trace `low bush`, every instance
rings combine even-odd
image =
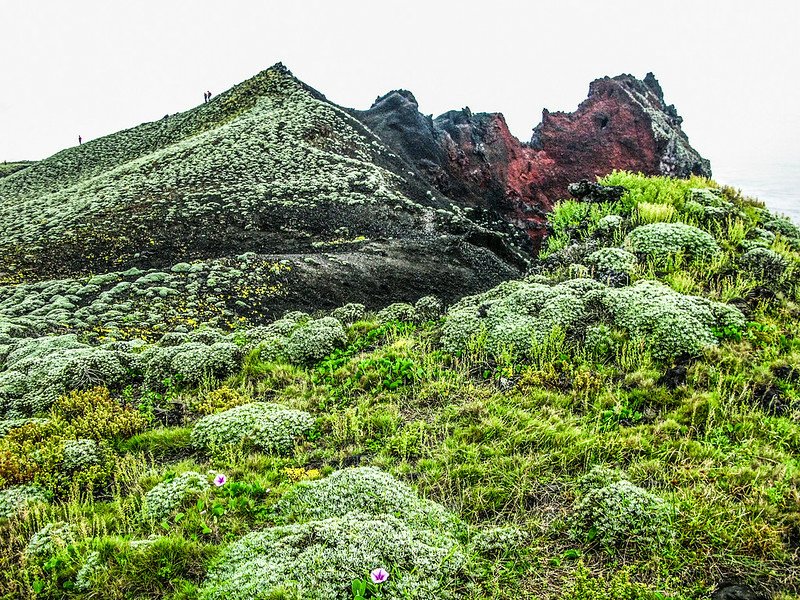
[[[579,499],[574,508],[574,532],[578,539],[598,544],[612,551],[641,551],[645,549],[654,552],[673,543],[675,538],[675,532],[672,525],[675,512],[671,505],[659,497],[633,484],[629,481],[623,479],[604,486],[590,489]]]
[[[570,346],[577,347],[597,324],[625,332],[630,339],[645,340],[656,358],[668,360],[684,355],[695,355],[718,342],[717,331],[745,328],[745,320],[739,309],[700,297],[684,295],[659,282],[643,280],[629,287],[611,288],[593,280],[577,279],[557,284],[548,283],[544,280],[507,282],[483,294],[465,298],[450,309],[442,330],[442,344],[449,353],[463,351],[478,341],[494,355],[511,349],[515,355],[523,356],[542,352],[554,344],[559,347],[550,349],[560,353]],[[600,347],[593,342],[593,353]]]
[[[348,513],[342,516],[271,528],[251,533],[228,547],[211,570],[201,593],[203,600],[248,600],[252,598],[299,598],[311,600],[335,600],[352,597],[351,582],[355,579],[365,579],[374,568],[385,567],[390,573],[388,580],[380,586],[381,597],[390,600],[459,597],[453,590],[459,586],[460,572],[466,560],[459,544],[445,532],[411,527],[403,519],[390,514]]]
[[[67,523],[59,521],[47,524],[33,535],[26,546],[25,553],[27,557],[47,558],[63,549],[70,544],[74,543],[75,539],[75,531],[73,527]]]
[[[53,415],[65,423],[64,437],[85,438],[97,441],[128,438],[145,430],[148,424],[144,416],[134,408],[122,405],[111,397],[110,391],[102,386],[84,391],[74,391],[59,398],[53,408]]]
[[[644,256],[657,262],[663,262],[669,257],[678,253],[695,260],[702,260],[710,258],[719,252],[719,248],[714,239],[709,233],[695,227],[681,223],[654,223],[640,226],[631,231],[625,239],[625,248],[635,254]]]
[[[290,409],[278,405],[261,402],[256,402],[238,406],[223,412],[207,416],[199,420],[195,425],[192,432],[192,443],[199,448],[213,448],[225,445],[242,444],[267,452],[283,454],[290,452],[294,447],[297,438],[308,433],[314,425],[315,419],[306,412]]]
[[[393,303],[378,312],[376,318],[379,323],[383,324],[391,322],[407,322],[409,323],[417,321],[417,312],[414,306],[406,303]]]
[[[325,317],[317,320],[310,321],[303,326],[294,330],[288,338],[285,344],[284,351],[288,360],[295,364],[313,364],[327,356],[337,348],[344,347],[347,341],[346,335],[340,321],[332,317]]]
[[[586,260],[588,264],[593,266],[595,269],[608,272],[632,273],[636,265],[636,256],[627,251],[620,248],[611,247],[607,247],[598,250],[590,254]]]
[[[327,477],[319,480],[300,482],[285,494],[275,506],[276,513],[288,521],[309,521],[341,516],[347,513],[356,512],[370,515],[391,514],[401,515],[404,521],[415,525],[428,526],[451,530],[457,526],[458,520],[439,504],[420,498],[410,487],[383,471],[374,467],[355,467],[336,471]]]
[[[779,280],[786,270],[788,266],[787,260],[779,254],[767,248],[761,247],[756,247],[749,250],[742,255],[741,262],[745,269],[752,273],[756,276],[771,281],[775,281]]]
[[[35,485],[17,485],[0,490],[0,519],[8,518],[24,510],[30,504],[42,502],[47,502],[47,496],[45,491],[42,487]]]
[[[144,516],[159,521],[166,518],[184,504],[187,499],[200,493],[211,486],[206,477],[194,471],[190,471],[179,474],[170,480],[158,484],[145,494],[142,507]]]

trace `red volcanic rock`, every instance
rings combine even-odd
[[[413,95],[406,91],[391,92],[382,97],[367,111],[353,111],[357,116],[442,193],[453,200],[511,223],[528,234],[537,246],[543,236],[546,213],[557,199],[568,197],[568,183],[604,175],[616,169],[685,177],[693,174],[710,175],[710,165],[690,145],[680,126],[682,121],[672,105],[665,105],[661,88],[653,75],[649,73],[642,82],[628,74],[596,80],[590,86],[588,98],[572,113],[543,111],[543,122],[536,128],[530,144],[522,143],[510,133],[502,113],[472,113],[469,108],[448,112],[434,119],[421,115]]]
[[[665,104],[661,87],[651,72],[641,81],[629,75],[595,80],[590,86],[588,98],[572,113],[543,111],[542,123],[534,130],[531,147],[541,151],[558,166],[558,172],[548,179],[540,190],[548,199],[567,197],[566,185],[570,182],[602,176],[616,169],[638,171],[650,175],[669,175],[679,177],[687,177],[693,174],[711,176],[710,164],[689,145],[688,139],[681,129],[682,118],[676,112],[674,106]]]

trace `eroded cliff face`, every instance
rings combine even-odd
[[[693,149],[681,128],[682,119],[673,106],[665,104],[662,89],[651,72],[642,81],[628,75],[599,79],[590,85],[588,98],[572,113],[543,111],[542,123],[536,127],[530,143],[522,143],[510,133],[501,113],[472,113],[469,108],[448,112],[434,119],[421,114],[413,94],[404,90],[391,92],[377,99],[369,110],[352,112],[442,194],[476,211],[482,211],[488,220],[505,221],[526,232],[535,246],[544,236],[545,215],[557,199],[569,197],[567,187],[570,182],[602,176],[616,169],[683,177],[695,174],[710,176],[710,164]]]

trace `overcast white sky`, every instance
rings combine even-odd
[[[222,91],[281,60],[300,78],[340,104],[364,109],[389,89],[404,88],[414,91],[423,112],[435,114],[469,105],[473,111],[503,111],[515,135],[527,141],[544,108],[571,111],[585,98],[591,79],[626,72],[641,77],[652,70],[662,84],[667,102],[676,104],[692,144],[711,161],[713,170],[727,173],[750,161],[800,164],[800,3],[796,0],[682,0],[434,1],[219,1],[0,0],[0,160],[40,159],[76,142],[80,133],[86,140],[186,109],[202,101],[203,90]]]

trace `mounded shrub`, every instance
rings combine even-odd
[[[233,343],[219,342],[209,345],[199,342],[188,342],[175,346],[150,348],[142,354],[142,359],[145,371],[145,385],[151,389],[161,389],[165,380],[171,379],[187,385],[198,385],[207,377],[225,378],[235,372],[241,362],[241,349]]]
[[[794,241],[800,241],[800,228],[787,218],[775,217],[764,223],[764,228],[787,239]]]
[[[483,294],[465,298],[451,308],[442,330],[442,344],[448,352],[459,352],[478,340],[493,354],[512,347],[515,353],[523,356],[562,333],[568,343],[579,344],[599,324],[621,331],[631,338],[643,339],[649,344],[657,358],[666,360],[685,355],[696,355],[706,347],[716,345],[715,331],[730,326],[743,329],[746,320],[738,309],[700,297],[682,295],[663,284],[653,281],[641,281],[630,287],[612,288],[593,280],[577,279],[555,284],[540,281],[519,281],[507,282]]]
[[[620,230],[624,222],[624,218],[622,216],[614,214],[609,214],[599,219],[597,223],[597,231],[603,234],[607,235],[616,231]]]
[[[325,519],[355,512],[371,515],[390,514],[401,515],[404,521],[416,525],[448,529],[453,529],[458,523],[457,519],[437,503],[419,498],[412,488],[376,467],[357,467],[338,470],[323,479],[300,482],[285,494],[275,506],[275,511],[288,521],[304,521]]]
[[[129,353],[89,346],[78,342],[73,334],[40,338],[34,338],[13,342],[6,360],[6,371],[0,379],[0,407],[6,418],[17,418],[28,417],[47,410],[59,395],[73,389],[88,389],[101,385],[114,388],[128,382],[136,368],[137,357]]]
[[[68,440],[64,443],[63,452],[63,468],[70,472],[88,469],[89,467],[101,464],[103,458],[101,450],[96,442],[91,439],[78,439],[76,440]]]
[[[460,572],[465,562],[465,554],[454,533],[461,525],[457,518],[436,503],[421,499],[410,488],[379,469],[365,467],[342,469],[323,479],[297,483],[275,506],[276,516],[292,523],[249,534],[225,550],[219,562],[212,567],[201,597],[210,600],[229,598],[237,600],[283,591],[301,598],[331,600],[351,596],[350,584],[353,579],[365,577],[373,568],[384,567],[392,572],[389,580],[381,586],[382,597],[395,600],[410,598],[455,597],[452,588],[458,584]]]
[[[659,261],[679,252],[690,258],[700,260],[710,258],[720,250],[713,237],[708,233],[695,227],[682,223],[653,223],[638,227],[631,231],[625,239],[625,248],[635,254],[640,254]]]
[[[247,444],[266,452],[287,453],[293,449],[297,438],[310,431],[315,421],[311,415],[305,412],[286,408],[279,405],[261,402],[256,402],[235,407],[220,413],[213,414],[200,419],[195,425],[192,432],[192,443],[199,448],[210,448],[232,444]]]
[[[588,279],[577,279],[554,285],[544,283],[517,281],[506,282],[483,294],[465,298],[452,307],[448,313],[442,332],[442,343],[446,350],[453,352],[465,349],[472,338],[486,334],[485,344],[488,350],[495,353],[510,347],[519,355],[525,355],[536,345],[544,344],[557,329],[569,333],[576,331],[589,319],[590,305],[595,295],[590,292],[606,289],[601,283]]]
[[[674,540],[675,534],[672,524],[674,512],[673,507],[663,499],[635,485],[629,481],[623,479],[604,486],[591,489],[582,496],[575,505],[573,533],[580,539],[600,544],[607,548],[620,550],[631,549],[655,549],[669,544]]]
[[[289,361],[296,364],[313,364],[327,356],[337,348],[343,347],[347,341],[347,337],[340,321],[332,317],[325,317],[320,319],[311,321],[293,331],[289,336],[283,350]]]
[[[225,550],[211,570],[200,596],[205,600],[247,600],[258,597],[288,597],[312,600],[335,600],[352,597],[351,583],[353,579],[366,577],[371,570],[381,566],[391,570],[390,578],[381,586],[382,597],[391,600],[449,597],[446,590],[458,584],[460,571],[465,561],[464,553],[457,542],[445,532],[411,527],[403,519],[391,514],[348,513],[342,516],[271,528],[248,534]]]
[[[424,296],[417,301],[414,306],[416,317],[421,322],[438,320],[442,316],[443,310],[443,304],[436,296]]]
[[[363,319],[366,313],[366,309],[364,305],[359,303],[350,303],[335,309],[332,311],[331,316],[345,325],[350,325]]]
[[[417,318],[417,313],[415,307],[407,303],[393,303],[379,311],[376,317],[378,322],[383,324],[395,321],[402,322],[414,322]]]
[[[119,438],[128,438],[147,429],[147,420],[140,412],[129,406],[123,406],[112,398],[108,389],[100,387],[89,390],[83,391],[74,391],[59,398],[54,405],[53,413],[64,421],[67,429],[65,433],[76,438],[86,438],[97,441]]]
[[[44,489],[37,485],[31,485],[25,484],[9,487],[0,491],[0,518],[8,518],[21,511],[29,504],[47,501],[47,497]]]
[[[188,471],[176,476],[170,481],[159,483],[144,495],[143,511],[144,515],[157,521],[166,518],[181,506],[190,497],[198,494],[210,487],[206,477],[194,471]]]
[[[472,537],[470,546],[472,550],[485,557],[493,557],[508,552],[512,552],[524,546],[528,541],[528,535],[524,532],[516,527],[512,526],[503,526],[476,532]]]
[[[600,297],[602,305],[609,313],[614,325],[627,331],[630,337],[645,340],[651,348],[654,356],[659,359],[667,360],[686,355],[697,355],[706,348],[718,344],[715,331],[730,327],[742,329],[746,326],[746,319],[737,308],[701,297],[684,295],[659,282],[646,280],[629,287],[610,288]]]
[[[29,557],[45,558],[50,556],[69,545],[75,542],[75,532],[73,527],[67,523],[60,521],[49,523],[33,534],[26,547],[25,554]]]
[[[635,255],[621,248],[607,247],[598,250],[590,254],[586,259],[587,263],[593,266],[598,270],[625,273],[630,273],[634,270],[637,261]]]
[[[783,256],[767,248],[761,247],[756,247],[744,253],[741,259],[742,265],[749,271],[758,277],[773,281],[780,279],[788,267],[788,262]]]

